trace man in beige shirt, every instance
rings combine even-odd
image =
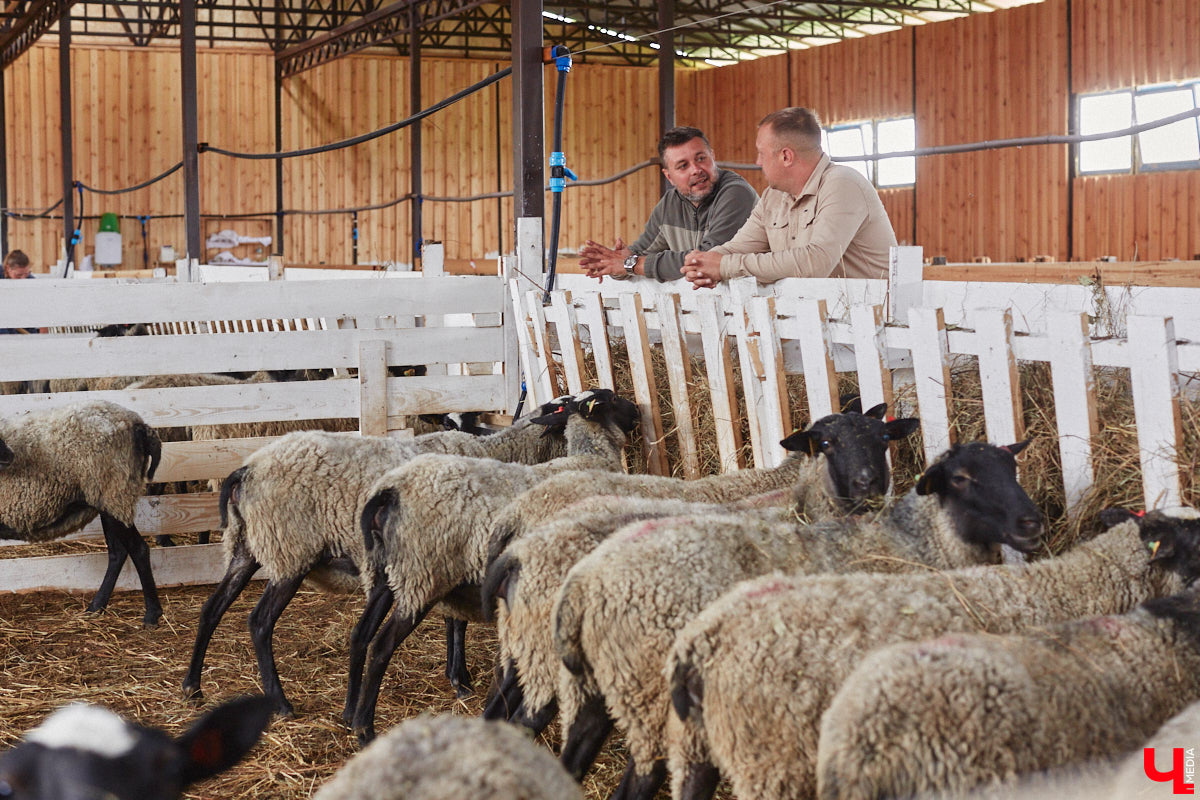
[[[890,248],[898,243],[876,189],[865,177],[850,167],[832,164],[820,146],[821,126],[817,115],[808,109],[793,107],[770,113],[760,122],[756,139],[757,159],[768,185],[745,224],[729,242],[706,251],[693,250],[684,257],[684,276],[697,288],[715,286],[720,280],[753,275],[762,284],[788,277],[886,278]]]

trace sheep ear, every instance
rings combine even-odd
[[[804,430],[806,431],[796,431],[781,441],[779,445],[792,452],[797,452],[808,455],[816,455],[818,438],[814,435],[812,431]]]
[[[262,695],[237,699],[224,704],[205,715],[175,742],[182,755],[181,784],[186,786],[224,771],[240,761],[254,745],[269,724],[273,708],[273,702]]]
[[[945,465],[941,461],[927,468],[917,481],[916,490],[918,495],[939,494],[945,490],[946,486]]]
[[[360,516],[360,530],[363,537],[365,549],[369,551],[373,549],[375,542],[375,533],[382,530],[386,524],[388,514],[396,498],[395,492],[391,489],[383,489],[368,499],[364,506]]]
[[[919,427],[920,422],[919,418],[901,418],[888,421],[885,424],[885,435],[889,441],[898,441],[916,432]]]
[[[862,413],[861,397],[857,395],[843,395],[839,397],[839,405],[840,413]]]
[[[1031,438],[1021,442],[1020,442],[1000,447],[1004,450],[1015,456],[1022,452],[1032,441]]]
[[[0,439],[0,469],[6,468],[12,464],[15,458],[15,456],[11,449]]]
[[[543,406],[542,414],[530,420],[531,424],[546,426],[565,425],[566,421],[570,414],[570,410],[566,404],[561,404],[549,411]]]
[[[862,412],[864,416],[872,417],[873,419],[884,420],[886,415],[887,407],[886,403],[880,403],[864,412]]]

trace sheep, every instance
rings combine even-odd
[[[822,469],[813,472],[802,459],[790,458],[776,468],[742,470],[688,481],[670,477],[616,473],[564,473],[552,477],[515,499],[499,516],[489,546],[489,566],[514,539],[541,521],[589,495],[618,495],[667,498],[704,503],[723,503],[793,485],[805,496],[797,498],[797,513],[814,520],[854,512],[864,500],[885,493],[891,476],[886,459],[886,444],[911,434],[920,422],[916,419],[884,420],[886,405],[881,403],[865,413],[831,414],[813,423],[807,430],[794,433],[779,443],[786,449],[800,455],[816,457]],[[808,476],[801,482],[799,476],[802,471]]]
[[[967,791],[940,791],[920,794],[921,800],[1005,800],[1016,797],[1026,800],[1093,800],[1100,797],[1117,799],[1162,800],[1188,793],[1185,785],[1177,785],[1176,780],[1185,781],[1189,776],[1185,770],[1185,759],[1194,759],[1195,750],[1200,741],[1200,702],[1194,702],[1161,726],[1156,733],[1123,758],[1094,760],[1031,774],[1022,775],[1013,780],[977,786]],[[1150,766],[1157,775],[1150,777]]]
[[[495,514],[517,495],[554,472],[575,469],[621,469],[627,436],[638,424],[637,406],[604,388],[575,396],[546,420],[567,417],[568,456],[533,466],[441,455],[424,455],[384,475],[375,483],[362,513],[362,529],[374,575],[371,581],[375,586],[386,585],[391,591],[380,598],[380,608],[365,608],[360,626],[374,624],[394,601],[392,616],[375,638],[365,684],[358,698],[358,664],[352,664],[345,713],[353,712],[353,728],[361,743],[372,739],[374,711],[382,677],[395,649],[436,603],[447,603],[456,619],[482,619],[480,584],[483,580],[488,542]]]
[[[742,471],[693,481],[615,473],[565,473],[547,479],[513,501],[502,512],[489,545],[489,561],[484,598],[485,612],[494,608],[496,598],[508,599],[501,607],[498,630],[504,678],[484,713],[485,719],[520,714],[519,722],[538,732],[554,713],[555,686],[560,665],[551,637],[550,610],[569,568],[622,525],[659,517],[717,511],[685,502],[727,503],[737,501],[759,507],[784,506],[793,494],[791,515],[816,520],[850,511],[887,490],[890,474],[886,458],[888,444],[914,432],[917,419],[882,421],[886,408],[881,404],[864,414],[832,414],[780,442],[785,449],[815,458],[791,458],[775,469]],[[620,501],[614,497],[586,509],[578,502],[551,529],[551,533],[509,546],[508,542],[535,519],[565,507],[582,493],[603,492],[646,499]],[[771,492],[785,485],[793,486],[792,492]],[[497,557],[501,544],[510,549]],[[676,498],[669,503],[650,498]],[[527,684],[533,694],[524,695]]]
[[[822,718],[817,759],[818,797],[828,800],[904,796],[935,790],[962,791],[987,782],[1091,759],[1118,757],[1139,744],[1188,703],[1200,699],[1200,596],[1187,593],[1149,600],[1127,614],[1060,623],[1030,632],[1005,635],[953,634],[925,642],[901,643],[874,651],[845,679]],[[1200,519],[1180,520],[1152,512],[1140,527],[1155,559],[1169,553],[1195,553],[1200,546]]]
[[[1022,566],[992,566],[916,575],[773,575],[742,583],[713,603],[679,632],[665,664],[676,712],[668,732],[674,798],[710,798],[719,772],[730,779],[737,796],[763,798],[814,796],[819,720],[837,689],[869,650],[895,642],[923,639],[949,633],[978,631],[1009,633],[1076,618],[1124,612],[1140,602],[1181,590],[1182,578],[1172,570],[1191,563],[1191,555],[1175,550],[1151,559],[1134,522],[1125,522],[1060,556]],[[768,730],[775,748],[764,748],[753,732]]]
[[[93,613],[105,608],[127,557],[132,560],[141,581],[145,605],[143,621],[148,628],[156,625],[162,613],[149,559],[149,549],[134,525],[136,506],[161,458],[161,443],[154,431],[134,412],[107,401],[85,401],[31,413],[21,418],[0,420],[0,537],[35,542],[49,541],[73,533],[99,515],[108,551],[108,566],[99,588],[87,609]]]
[[[563,705],[564,763],[579,777],[588,767],[614,721],[624,730],[631,760],[617,796],[651,797],[666,777],[664,737],[671,702],[661,662],[677,631],[733,583],[778,569],[808,572],[839,572],[868,569],[886,572],[911,570],[925,565],[939,568],[998,561],[1001,543],[1027,552],[1037,545],[1042,517],[1017,482],[1014,456],[1025,444],[1004,448],[975,443],[952,448],[924,472],[913,491],[879,514],[800,526],[793,520],[777,521],[718,515],[661,520],[630,526],[615,534],[572,568],[558,597],[554,614],[554,642],[586,703],[579,707]]]
[[[316,792],[314,800],[447,800],[451,798],[489,798],[493,800],[583,800],[580,788],[550,754],[509,725],[453,715],[431,716],[424,715],[404,721],[358,753]]]
[[[77,702],[57,710],[12,748],[0,755],[0,796],[30,800],[175,800],[189,786],[225,771],[241,760],[257,741],[270,720],[271,704],[262,696],[235,699],[207,713],[178,738],[172,738],[164,731],[131,723],[105,708]]]
[[[484,438],[457,431],[444,431],[406,440],[314,431],[291,433],[252,453],[222,484],[220,502],[227,567],[224,575],[202,609],[191,660],[181,686],[185,697],[201,698],[200,680],[206,648],[221,618],[261,565],[269,580],[249,621],[265,692],[276,702],[279,713],[290,716],[293,712],[281,688],[271,646],[273,626],[306,576],[327,581],[328,588],[359,589],[358,573],[365,563],[365,548],[359,528],[360,512],[373,482],[390,469],[423,452],[455,453],[530,463],[542,462],[566,453],[562,426],[534,425],[523,418],[506,431]],[[351,653],[364,651],[368,641],[357,628],[351,640]],[[539,410],[545,414],[558,407],[552,402]],[[355,578],[351,583],[341,578],[347,571]]]

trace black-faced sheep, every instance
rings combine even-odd
[[[1127,614],[1067,622],[1025,633],[1004,635],[954,634],[923,642],[903,643],[876,650],[859,665],[840,687],[822,718],[817,765],[818,796],[824,800],[867,800],[880,797],[904,797],[934,790],[965,791],[977,785],[1089,760],[1118,758],[1140,744],[1172,716],[1200,697],[1200,598],[1188,592],[1148,601]],[[1189,508],[1192,519],[1182,520],[1151,511],[1140,527],[1154,559],[1185,555],[1180,567],[1193,576],[1200,565],[1200,522]]]
[[[808,573],[873,571],[898,572],[999,562],[1002,543],[1026,552],[1039,544],[1041,516],[1017,481],[1014,455],[1023,445],[1005,448],[976,443],[955,446],[927,469],[914,489],[880,513],[807,525],[723,515],[668,519],[630,526],[611,536],[570,570],[554,609],[554,638],[559,653],[583,695],[592,695],[581,708],[563,707],[563,762],[578,777],[587,769],[613,722],[624,731],[631,759],[618,796],[651,798],[666,777],[666,734],[671,698],[662,663],[678,631],[734,583],[777,570]]]
[[[37,727],[29,731],[18,745],[0,755],[0,797],[28,800],[175,800],[189,786],[231,768],[251,749],[270,720],[271,703],[262,696],[233,700],[206,714],[177,740],[160,730],[131,723],[104,708],[77,703],[58,710]]]
[[[490,800],[582,800],[582,791],[551,754],[509,725],[466,717],[447,715],[435,717],[423,716],[407,720],[388,731],[357,754],[314,794],[314,800],[452,800],[484,797]]]
[[[341,589],[361,587],[360,571],[365,566],[365,549],[359,525],[361,511],[373,482],[389,470],[422,453],[450,453],[532,463],[549,460],[566,453],[565,428],[531,424],[526,417],[501,433],[482,438],[458,431],[435,432],[409,440],[320,432],[292,433],[254,452],[221,485],[221,511],[228,565],[224,576],[202,609],[192,658],[183,682],[184,696],[199,697],[204,656],[212,634],[223,615],[261,565],[269,580],[249,621],[266,693],[276,701],[281,714],[293,713],[280,686],[271,643],[274,624],[307,575]],[[351,652],[364,652],[370,640],[357,627],[351,641]],[[548,404],[541,411],[548,413],[559,406]]]
[[[108,569],[87,610],[96,611],[105,608],[127,557],[133,561],[142,585],[145,604],[144,624],[154,626],[162,614],[149,559],[149,549],[134,525],[135,508],[159,462],[162,443],[136,413],[107,401],[88,401],[28,414],[24,417],[0,420],[0,538],[40,542],[59,538],[80,529],[99,514],[108,550]]]
[[[390,600],[396,605],[388,623],[380,630],[374,644],[367,678],[353,717],[353,727],[362,742],[373,737],[374,709],[383,674],[395,649],[436,603],[444,603],[458,619],[482,619],[480,586],[484,577],[488,542],[495,515],[516,496],[555,472],[569,470],[620,470],[624,464],[623,453],[628,434],[637,426],[637,406],[604,388],[574,396],[556,413],[543,418],[546,423],[565,417],[568,455],[540,465],[501,464],[488,460],[436,455],[421,456],[378,479],[363,510],[362,527],[377,586],[386,583],[392,597],[379,600],[385,611]],[[357,664],[352,664],[346,712],[353,708],[357,686]],[[379,607],[367,606],[362,620],[380,619]]]
[[[506,667],[501,683],[484,713],[485,718],[507,717],[538,732],[554,714],[554,702],[561,663],[552,641],[551,608],[569,568],[615,531],[631,523],[664,517],[721,512],[766,507],[764,518],[818,520],[849,513],[886,492],[891,478],[886,456],[889,445],[916,430],[917,419],[883,421],[885,407],[880,405],[866,413],[831,414],[783,440],[780,445],[796,454],[780,467],[763,470],[749,470],[692,481],[615,473],[566,473],[550,478],[518,497],[502,513],[488,550],[491,557],[503,533],[518,530],[553,510],[565,508],[545,532],[540,526],[530,532],[527,543],[520,535],[503,539],[509,549],[489,564],[484,597],[485,611],[498,605],[500,652]],[[567,505],[572,499],[603,490],[610,492],[601,502]],[[776,491],[786,485],[791,491]]]
[[[1184,580],[1172,570],[1192,561],[1184,552],[1162,553],[1153,561],[1134,522],[1125,522],[1060,556],[1022,566],[994,566],[915,575],[774,575],[740,584],[713,603],[679,633],[666,661],[676,711],[668,734],[674,797],[710,798],[719,772],[729,778],[737,796],[763,798],[806,797],[815,795],[819,721],[839,687],[870,650],[889,644],[960,632],[1010,633],[1077,618],[1124,612],[1143,601],[1180,591]],[[769,746],[754,731],[772,731]]]

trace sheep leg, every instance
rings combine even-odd
[[[550,724],[557,712],[557,701],[551,701],[541,708],[531,712],[527,709],[526,704],[522,701],[510,719],[512,724],[524,727],[531,731],[534,735],[538,735]]]
[[[625,771],[617,788],[608,800],[651,800],[666,780],[666,763],[662,760],[656,760],[653,764],[649,774],[641,777],[637,774],[635,761],[630,757],[627,762]]]
[[[124,548],[137,571],[142,588],[145,608],[143,621],[145,628],[152,628],[156,626],[162,614],[162,607],[157,592],[156,585],[151,566],[148,546],[135,526],[122,524],[114,519],[112,523],[116,530],[116,536],[122,540]]]
[[[473,692],[471,676],[466,664],[465,645],[465,633],[467,625],[467,621],[445,616],[447,653],[445,673],[456,693],[456,697],[460,699],[470,696]]]
[[[706,762],[702,763],[689,762],[686,767],[681,790],[681,800],[711,800],[715,793],[720,777],[720,772],[715,765]]]
[[[275,625],[283,610],[292,599],[305,578],[307,570],[298,575],[279,581],[269,580],[258,603],[249,616],[249,625],[263,684],[264,694],[275,702],[277,712],[284,717],[294,717],[294,710],[284,693],[279,677],[273,654],[273,633]]]
[[[506,720],[511,718],[516,712],[522,700],[523,695],[514,665],[511,659],[506,661],[502,669],[497,665],[494,689],[481,717],[486,720]]]
[[[589,697],[579,710],[567,733],[560,756],[560,761],[563,765],[577,781],[581,781],[591,766],[613,727],[614,721],[608,716],[603,697],[598,694]]]
[[[427,605],[410,617],[401,616],[398,612],[394,611],[375,639],[367,672],[365,684],[355,714],[353,728],[360,745],[364,745],[374,739],[374,717],[378,696],[386,669],[397,646],[413,631],[433,606]]]
[[[107,606],[116,583],[128,555],[123,539],[117,533],[114,519],[110,523],[108,515],[101,514],[102,527],[106,543],[108,561],[107,568],[97,592],[87,607],[87,612],[99,612]]]
[[[229,607],[243,591],[260,565],[249,553],[242,539],[235,544],[228,567],[219,584],[202,608],[191,660],[182,685],[183,697],[193,699],[201,699],[200,679],[206,651],[216,627]]]
[[[351,634],[349,647],[350,653],[350,666],[346,700],[343,712],[343,722],[348,728],[352,725],[354,713],[358,703],[361,690],[362,678],[369,644],[376,634],[384,618],[394,602],[394,596],[386,581],[376,580],[368,596],[366,605]]]

